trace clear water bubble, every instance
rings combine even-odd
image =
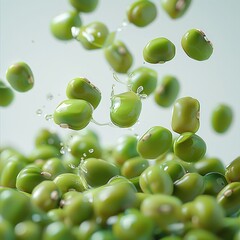
[[[77,168],[74,164],[70,163],[69,166],[71,169],[76,169]]]
[[[121,32],[126,26],[128,26],[129,23],[127,19],[124,19],[121,24],[117,29],[117,32]]]
[[[111,126],[111,122],[104,123],[100,123],[94,119],[92,117],[91,122],[99,126]]]
[[[114,97],[115,93],[115,85],[113,83],[111,93],[111,99]]]
[[[36,112],[37,115],[40,116],[41,116],[43,112],[42,109],[37,109]]]
[[[140,139],[140,135],[138,133],[134,133],[134,135],[138,141]]]
[[[87,156],[87,154],[85,153],[83,153],[83,157],[86,158]]]
[[[124,19],[122,23],[123,28],[124,27],[128,26],[129,23],[127,19]]]
[[[114,80],[115,80],[120,83],[126,85],[126,82],[123,81],[119,79],[118,75],[114,72],[113,71],[113,76]]]
[[[94,151],[94,149],[89,149],[88,151],[89,153],[93,153]]]
[[[52,95],[54,94],[48,93],[46,97],[48,101],[49,99],[49,101],[53,100],[54,96]]]
[[[139,94],[144,90],[143,86],[139,86],[137,89],[136,93]]]
[[[126,75],[130,78],[131,78],[136,74],[134,72],[130,72]]]
[[[148,95],[146,94],[140,94],[139,97],[140,95],[140,99],[144,100],[148,98]]]
[[[130,91],[132,91],[132,84],[127,84],[127,89]]]
[[[62,148],[61,146],[60,152],[63,156],[66,152],[64,145]]]
[[[53,115],[51,114],[46,114],[45,116],[45,120],[49,121],[53,119]]]

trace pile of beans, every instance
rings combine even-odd
[[[133,61],[133,56],[123,41],[118,40],[115,32],[110,32],[105,24],[97,21],[83,25],[79,13],[93,12],[100,3],[98,0],[68,0],[74,10],[55,16],[51,23],[51,34],[60,41],[66,41],[74,39],[80,43],[86,51],[100,49],[109,65],[115,73],[127,74],[126,91],[119,94],[111,94],[110,121],[107,125],[125,129],[134,126],[138,121],[142,108],[142,100],[152,94],[156,104],[164,108],[172,107],[171,130],[161,126],[152,126],[141,136],[126,133],[110,148],[103,146],[99,135],[88,127],[90,122],[95,122],[92,115],[102,101],[101,91],[86,77],[77,77],[68,82],[66,89],[66,97],[56,107],[53,113],[53,124],[73,130],[65,140],[56,132],[43,128],[36,133],[34,150],[27,156],[12,147],[0,147],[0,239],[5,240],[161,240],[240,240],[240,157],[236,158],[226,166],[220,159],[207,156],[207,147],[205,141],[197,133],[200,126],[200,104],[198,100],[188,96],[179,98],[180,82],[175,76],[167,75],[157,85],[157,72],[150,67],[142,66],[128,73]],[[29,91],[35,86],[34,73],[26,62],[18,62],[11,65],[6,72],[7,83],[0,81],[0,107],[7,107],[13,103],[14,91],[23,92]],[[210,58],[213,52],[213,46],[204,33],[198,29],[189,29],[183,36],[181,42],[183,51],[194,61],[205,61]],[[175,57],[175,46],[169,39],[161,37],[150,40],[143,49],[143,58],[149,65],[165,63]],[[135,0],[128,8],[126,14],[129,23],[139,28],[144,28],[153,22],[157,15],[156,3],[149,0]],[[226,133],[231,126],[233,118],[233,111],[229,105],[221,104],[214,109],[211,120],[212,129],[220,134]],[[191,4],[191,0],[161,0],[161,6],[171,19],[177,19],[183,17]]]

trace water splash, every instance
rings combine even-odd
[[[97,122],[97,121],[92,118],[91,121],[93,123],[99,126],[105,126],[116,127],[112,122],[102,123]]]
[[[115,80],[120,83],[126,85],[127,85],[125,81],[120,80],[116,73],[114,72],[113,71],[113,76],[114,80]]]

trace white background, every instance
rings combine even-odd
[[[240,0],[195,0],[184,17],[176,20],[171,20],[161,8],[159,0],[152,0],[156,3],[158,10],[158,17],[152,24],[144,28],[138,28],[129,24],[118,33],[117,38],[124,41],[134,56],[134,63],[131,70],[143,65],[142,50],[148,41],[157,37],[167,37],[176,45],[176,55],[173,60],[162,65],[152,65],[145,63],[145,66],[153,68],[158,72],[159,80],[166,74],[175,75],[179,79],[181,86],[179,97],[190,96],[198,99],[201,105],[200,128],[197,134],[206,141],[208,149],[208,155],[212,157],[218,157],[227,164],[236,157],[240,155],[240,85],[240,12]],[[45,120],[45,114],[52,114],[57,105],[66,98],[65,91],[68,82],[75,77],[86,77],[102,91],[102,100],[100,105],[94,113],[94,119],[100,122],[109,122],[110,97],[112,85],[116,85],[115,92],[119,93],[126,90],[125,86],[116,82],[101,50],[87,51],[76,41],[63,42],[55,39],[50,33],[49,26],[51,19],[58,14],[72,9],[67,0],[44,0],[40,1],[26,0],[0,0],[0,78],[6,81],[5,76],[6,69],[15,62],[24,61],[30,65],[35,77],[35,84],[33,89],[25,93],[16,93],[14,102],[9,107],[0,109],[0,146],[13,146],[25,154],[29,154],[34,148],[34,138],[39,128],[46,127],[58,132],[63,137],[72,131],[59,128],[52,120]],[[92,123],[88,126],[96,130],[99,135],[104,146],[114,144],[119,136],[127,134],[142,134],[155,125],[160,125],[171,129],[171,118],[172,108],[164,109],[158,107],[151,96],[143,102],[143,108],[138,124],[131,130],[97,126]],[[108,25],[109,31],[116,31],[126,17],[126,9],[132,1],[126,0],[100,0],[98,8],[92,13],[80,14],[84,25],[94,21],[101,21]],[[204,31],[214,46],[214,53],[208,61],[200,62],[190,59],[183,51],[180,44],[183,33],[192,28],[198,28]],[[220,135],[213,131],[210,124],[211,112],[218,103],[225,103],[230,105],[234,112],[234,120],[232,126],[226,134]],[[37,109],[43,111],[39,117],[36,113]],[[53,96],[52,101],[47,98],[48,94]],[[120,79],[125,80],[125,75],[119,75]]]

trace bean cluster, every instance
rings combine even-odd
[[[50,27],[53,36],[62,41],[74,39],[80,43],[84,49],[90,51],[100,49],[104,52],[105,59],[116,73],[127,74],[126,91],[119,94],[112,94],[109,114],[110,120],[109,127],[129,128],[137,123],[143,106],[142,101],[152,94],[156,104],[163,108],[173,107],[170,130],[162,126],[152,126],[140,137],[131,134],[120,137],[112,147],[104,147],[97,133],[87,127],[90,122],[96,122],[93,118],[93,113],[101,102],[101,91],[85,77],[77,77],[68,82],[66,89],[66,98],[56,106],[53,115],[54,123],[63,128],[75,130],[64,139],[57,133],[44,128],[39,130],[35,138],[35,149],[27,156],[11,147],[0,147],[0,239],[7,240],[62,240],[182,240],[213,240],[240,240],[240,157],[235,158],[226,167],[220,159],[206,156],[207,148],[205,141],[197,133],[200,126],[199,116],[200,112],[200,104],[198,100],[189,96],[178,98],[180,83],[176,77],[171,75],[164,76],[159,84],[157,72],[149,67],[141,66],[129,73],[134,58],[125,43],[117,39],[117,32],[110,32],[104,23],[96,21],[83,25],[80,16],[81,12],[86,13],[93,12],[99,4],[99,0],[68,0],[74,10],[63,13],[53,18]],[[10,86],[0,80],[0,107],[8,107],[14,101],[14,91],[23,92],[31,90],[34,85],[34,74],[26,62],[16,62],[7,69],[6,78]],[[183,35],[181,42],[184,52],[193,60],[204,61],[211,57],[214,47],[200,29],[191,29]],[[175,46],[168,38],[160,37],[149,41],[143,49],[143,59],[150,64],[162,64],[175,58]],[[157,15],[156,3],[149,0],[136,0],[127,8],[126,15],[129,22],[139,28],[144,28],[153,22]],[[219,134],[225,133],[230,128],[233,118],[233,112],[230,106],[221,103],[212,113],[212,128]],[[161,6],[171,19],[177,19],[183,16],[191,4],[191,0],[161,0]]]

